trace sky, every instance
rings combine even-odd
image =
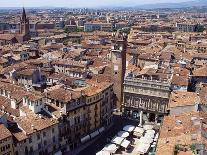
[[[71,7],[91,7],[110,6],[130,6],[146,4],[165,3],[174,3],[188,1],[188,0],[147,0],[0,0],[0,7],[23,7],[21,6],[30,7]]]

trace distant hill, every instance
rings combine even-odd
[[[207,6],[207,0],[195,0],[191,1],[178,3],[163,3],[149,4],[136,6],[139,8],[147,9],[151,9],[166,8],[181,8],[194,7]]]

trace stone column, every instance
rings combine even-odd
[[[155,114],[155,122],[157,125],[158,121],[158,116],[159,115]]]
[[[142,127],[143,123],[143,111],[140,111],[140,121],[139,126]]]
[[[131,109],[130,111],[130,118],[132,118],[132,115],[133,111]]]

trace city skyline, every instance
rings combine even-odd
[[[100,2],[101,1],[94,0],[90,0],[86,1],[80,0],[73,1],[69,0],[58,0],[60,1],[54,0],[29,0],[31,1],[25,0],[3,0],[1,3],[1,7],[23,7],[21,6],[28,7],[70,7],[91,7],[118,6],[126,6],[143,5],[147,4],[166,3],[176,3],[190,1],[188,0],[176,0],[172,2],[171,0],[137,0],[139,1],[133,0],[122,0],[121,2],[118,0],[104,0]]]

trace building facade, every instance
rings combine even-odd
[[[140,125],[144,124],[143,123],[143,120],[147,122],[149,121],[152,122],[159,122],[162,118],[162,117],[169,112],[167,111],[169,99],[170,93],[170,84],[169,82],[164,80],[160,80],[159,81],[157,77],[150,76],[152,77],[146,76],[134,76],[129,74],[125,76],[124,83],[124,88],[123,92],[124,96],[123,95],[124,101],[124,114],[127,116],[133,116],[131,117],[138,119],[139,117]]]

